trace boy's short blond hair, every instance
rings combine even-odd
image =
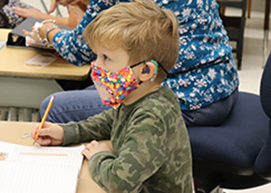
[[[100,47],[112,50],[122,47],[127,52],[130,58],[130,65],[144,60],[151,59],[156,61],[164,67],[168,72],[173,66],[178,58],[179,46],[178,22],[174,14],[171,10],[161,9],[155,5],[155,3],[150,0],[136,0],[135,2],[121,3],[101,12],[87,27],[83,33],[92,50],[95,52],[96,48]],[[166,73],[159,67],[157,78],[162,79],[166,78]]]

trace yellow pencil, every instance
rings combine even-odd
[[[44,125],[45,121],[47,117],[53,102],[55,95],[52,95],[47,107],[43,117],[41,123],[39,127],[39,129],[42,129]],[[35,144],[39,136],[40,135],[36,134],[35,139],[33,143],[33,146]]]

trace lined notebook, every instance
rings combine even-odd
[[[82,164],[83,157],[80,152],[84,149],[84,146],[72,147],[48,147],[26,146],[18,145],[4,142],[0,142],[0,193],[16,193],[20,192],[35,193],[39,192],[40,193],[76,193],[78,178]]]

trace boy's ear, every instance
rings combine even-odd
[[[139,79],[144,82],[145,81],[152,79],[154,79],[156,77],[158,69],[158,65],[157,62],[150,60],[148,61],[146,61],[144,67],[143,67],[141,72],[140,75]]]

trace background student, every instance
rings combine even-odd
[[[79,22],[82,18],[87,8],[88,3],[89,5],[89,0],[81,0],[76,2],[72,4],[67,5],[67,7],[69,11],[69,17],[59,17],[51,15],[44,13],[33,7],[27,4],[22,2],[19,0],[5,0],[0,2],[0,27],[5,28],[13,28],[17,26],[22,23],[25,19],[25,18],[32,17],[44,20],[48,19],[52,19],[56,21],[58,24],[66,26],[73,28],[77,26]]]
[[[16,14],[15,15],[15,10],[14,12],[13,7],[18,6],[22,8],[30,9],[34,7],[22,2],[19,0],[1,0],[0,5],[0,28],[14,28],[19,25],[23,20],[24,22],[24,18]]]
[[[189,1],[181,0],[176,1],[172,0],[167,1],[157,0],[156,5],[173,11],[177,17],[179,22],[179,55],[176,63],[169,73],[171,75],[161,83],[170,87],[178,97],[185,121],[187,126],[204,125],[219,125],[226,118],[233,108],[238,96],[238,74],[232,54],[232,48],[228,43],[229,39],[219,16],[218,5],[215,0],[198,1],[194,0]],[[94,60],[96,56],[85,41],[82,34],[86,26],[97,16],[99,12],[108,8],[116,4],[116,1],[105,2],[97,0],[92,0],[83,18],[75,29],[69,32],[58,28],[53,30],[49,34],[49,41],[53,44],[55,48],[65,59],[74,64],[79,66],[87,64]],[[78,121],[100,112],[108,108],[99,102],[99,96],[95,88],[92,87],[85,90],[56,93],[56,99],[47,120],[54,122],[61,122]],[[56,24],[48,23],[39,29],[40,36],[43,37],[47,29]],[[41,104],[41,114],[43,115],[50,96]],[[119,1],[122,2],[128,2],[127,0]],[[26,35],[31,35],[29,31]]]
[[[163,10],[159,8],[150,0],[139,0],[132,3],[121,3],[100,13],[89,25],[84,32],[85,39],[98,56],[92,67],[91,76],[99,92],[104,104],[115,107],[80,122],[72,122],[68,124],[55,124],[46,122],[43,129],[38,129],[38,124],[31,133],[33,138],[39,133],[38,143],[42,145],[64,145],[91,141],[81,153],[88,159],[91,176],[105,191],[113,193],[121,192],[168,193],[193,193],[191,149],[187,132],[181,113],[177,96],[166,86],[161,86],[161,83],[175,63],[178,55],[178,22],[171,10]],[[112,148],[105,143],[99,143],[94,140],[110,139],[112,143]],[[110,89],[109,93],[105,88]]]

